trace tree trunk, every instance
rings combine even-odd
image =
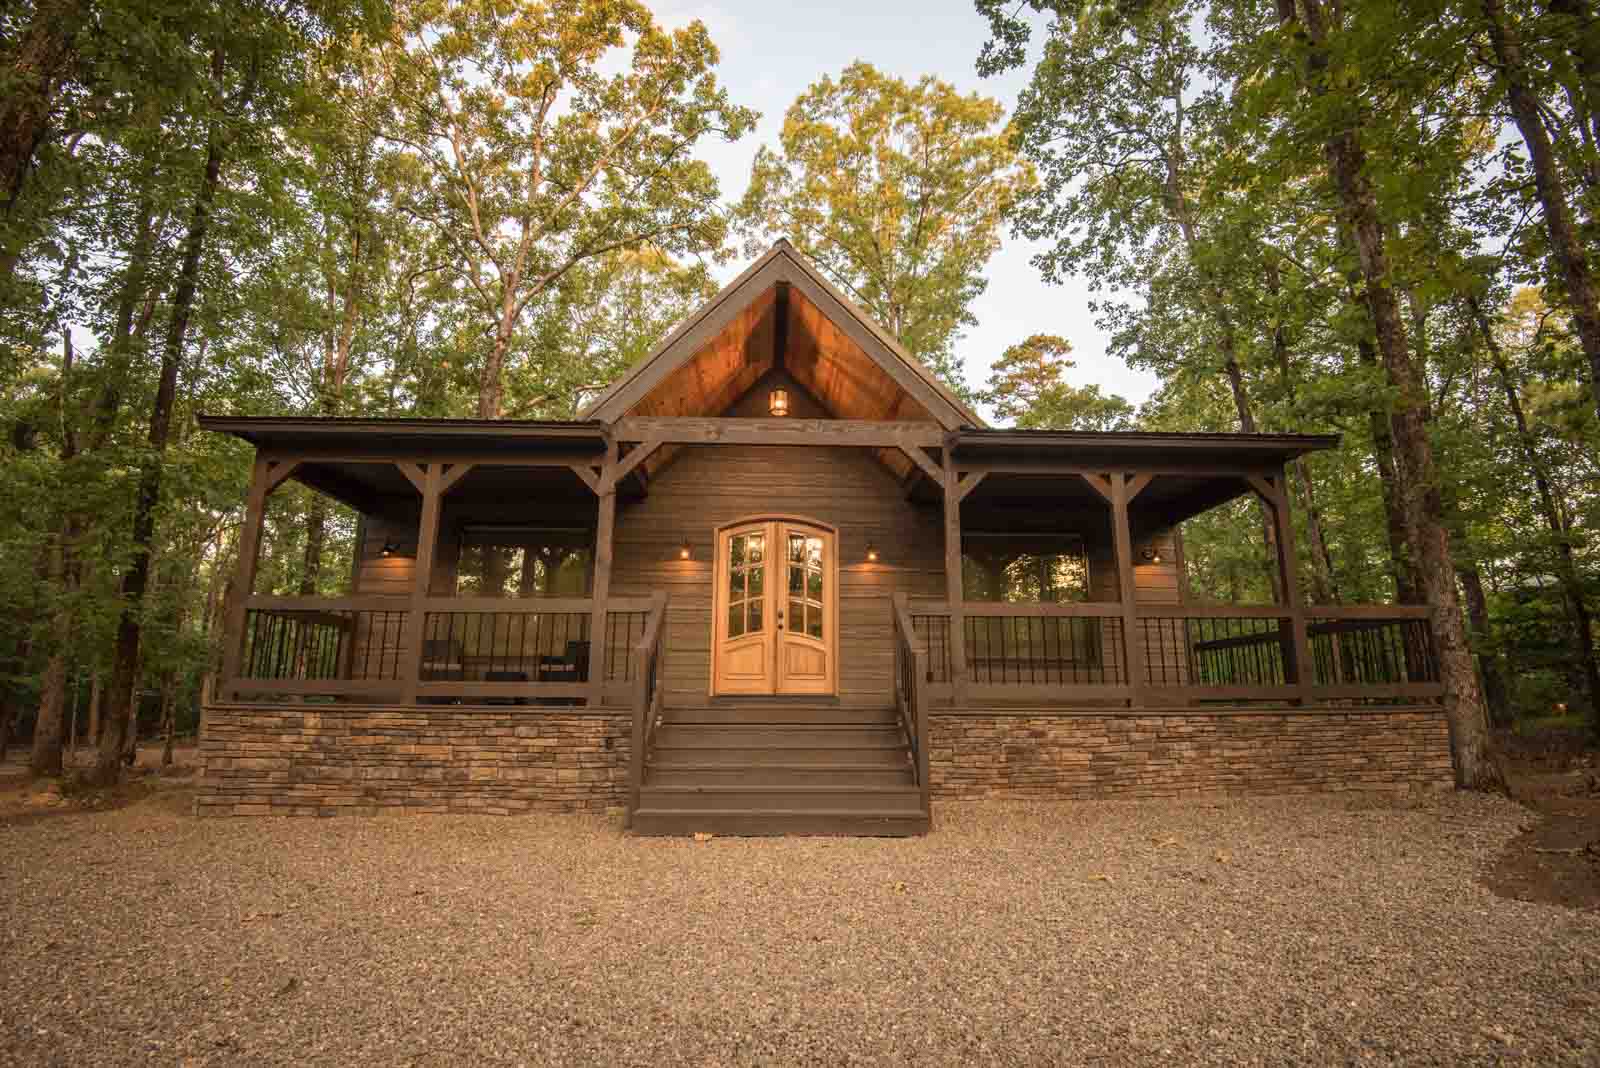
[[[1509,108],[1528,151],[1552,253],[1561,268],[1574,323],[1590,368],[1590,387],[1596,410],[1600,413],[1600,301],[1584,248],[1577,232],[1567,191],[1523,54],[1520,36],[1505,12],[1502,0],[1482,0],[1482,6],[1499,69],[1490,72],[1504,82]]]
[[[303,571],[299,589],[300,596],[314,596],[318,594],[322,557],[325,543],[327,519],[327,501],[321,494],[313,490],[305,521],[306,541],[303,560]]]
[[[1476,564],[1457,568],[1467,603],[1467,609],[1490,722],[1498,728],[1511,725],[1512,717],[1507,685],[1501,666],[1501,659],[1495,647],[1481,575]]]
[[[89,711],[89,727],[88,744],[93,747],[99,747],[103,692],[100,672],[96,670],[91,673],[91,685]]]
[[[1470,651],[1464,639],[1465,628],[1433,451],[1424,417],[1426,395],[1412,358],[1394,290],[1376,198],[1367,173],[1359,119],[1337,125],[1324,146],[1344,222],[1356,243],[1378,350],[1399,399],[1392,418],[1396,462],[1408,531],[1412,533],[1424,589],[1429,603],[1451,737],[1457,784],[1462,788],[1504,790],[1504,778],[1493,753],[1484,702]],[[1308,39],[1307,72],[1313,91],[1326,98],[1343,91],[1329,86],[1329,28],[1321,0],[1301,0]]]
[[[118,624],[111,681],[108,690],[108,712],[95,765],[88,779],[97,785],[108,785],[118,780],[131,720],[140,655],[144,593],[149,581],[152,541],[163,476],[164,454],[170,434],[179,364],[198,286],[198,274],[213,202],[220,179],[222,156],[220,138],[214,133],[210,140],[203,174],[184,244],[184,253],[163,352],[148,440],[150,454],[142,466],[133,527],[134,553],[121,582],[122,609]],[[213,57],[213,79],[221,82],[223,56],[219,49]]]
[[[1591,726],[1600,733],[1600,664],[1597,660],[1590,615],[1583,585],[1573,553],[1573,541],[1566,519],[1558,505],[1549,475],[1538,453],[1536,440],[1528,425],[1521,402],[1518,382],[1477,298],[1468,298],[1468,306],[1493,363],[1509,410],[1513,417],[1524,460],[1533,478],[1541,510],[1558,550],[1556,570],[1587,691]]]
[[[58,90],[76,62],[75,37],[87,14],[81,0],[44,0],[36,5],[33,18],[8,55],[7,69],[0,76],[7,90],[0,96],[0,285],[11,279],[26,239],[26,227],[19,226],[15,211],[39,148],[49,134]]]
[[[68,652],[72,631],[72,616],[69,610],[59,607],[53,615],[51,653],[41,679],[41,690],[30,760],[30,771],[38,776],[57,776],[62,773],[63,727],[63,713],[68,671]],[[58,548],[57,555],[64,555],[64,550]]]
[[[163,747],[161,761],[163,767],[171,766],[173,762],[175,723],[176,683],[174,673],[169,671],[163,676],[161,695],[161,729],[163,737]]]

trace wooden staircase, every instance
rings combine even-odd
[[[707,707],[664,709],[653,735],[631,829],[641,835],[686,835],[702,832],[726,835],[834,835],[903,836],[927,833],[930,822],[895,708],[843,708],[778,699],[752,699]]]

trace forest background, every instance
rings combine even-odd
[[[39,773],[60,771],[64,743],[98,743],[97,774],[110,777],[135,730],[192,731],[217,661],[251,456],[239,442],[196,431],[196,413],[565,418],[644,354],[742,259],[785,235],[946,381],[1001,423],[1057,428],[1340,433],[1342,446],[1292,466],[1299,580],[1312,603],[1396,600],[1432,603],[1464,785],[1493,779],[1460,730],[1550,716],[1597,719],[1593,624],[1600,345],[1600,25],[1590,0],[1418,2],[977,0],[977,37],[927,49],[944,57],[959,43],[972,73],[1017,87],[1012,107],[941,70],[899,78],[862,59],[825,71],[769,124],[718,81],[721,52],[702,21],[661,21],[635,0],[0,0],[0,660],[0,748],[23,736]],[[257,591],[334,593],[348,581],[355,516],[292,483],[272,499]],[[1274,597],[1260,509],[1245,499],[1184,526],[1192,594],[1246,603]],[[1038,279],[1086,295],[1065,313],[1057,300],[1034,302],[1033,319],[976,321],[998,257],[1026,242]],[[1075,330],[1157,387],[1137,405],[1089,380],[1072,360]],[[709,161],[756,141],[744,189],[729,189]]]

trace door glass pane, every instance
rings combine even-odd
[[[738,535],[730,538],[730,567],[736,569],[745,564],[747,535]]]
[[[730,602],[742,598],[744,593],[746,571],[736,568],[731,568],[729,572],[729,592]]]
[[[747,556],[750,563],[760,563],[764,557],[764,534],[750,534],[745,536],[747,540]]]
[[[808,564],[813,567],[821,567],[823,552],[823,541],[819,538],[814,537],[807,539],[806,550]]]
[[[765,569],[760,567],[753,567],[748,572],[748,596],[752,598],[759,598],[763,595],[764,585]]]
[[[788,592],[794,595],[799,595],[803,593],[804,577],[804,571],[802,567],[790,564],[789,569]]]
[[[730,604],[728,611],[728,627],[727,634],[729,638],[737,637],[745,633],[744,620],[744,602]]]
[[[798,599],[791,599],[788,604],[788,613],[787,626],[790,631],[798,633],[804,633],[804,621],[805,601]]]
[[[820,606],[811,606],[807,620],[806,633],[813,638],[822,639],[823,633],[822,612]]]
[[[820,600],[823,592],[823,579],[821,571],[808,569],[806,574],[807,584],[807,596],[813,600]]]
[[[802,562],[805,558],[806,539],[803,535],[795,534],[790,534],[788,539],[789,559],[796,562]]]
[[[763,630],[763,602],[758,599],[747,601],[749,623],[748,628],[749,632],[755,633]]]

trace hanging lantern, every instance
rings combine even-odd
[[[769,413],[774,417],[787,417],[789,413],[789,397],[786,389],[773,389],[769,396]]]

